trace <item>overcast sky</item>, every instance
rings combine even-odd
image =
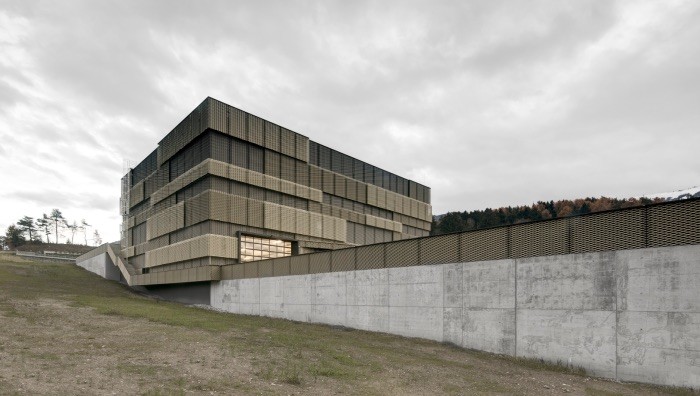
[[[58,207],[71,221],[84,218],[98,229],[106,241],[119,239],[118,199],[124,159],[139,163],[181,119],[208,95],[300,133],[313,140],[432,187],[433,214],[589,196],[630,197],[700,185],[700,3],[696,1],[383,1],[372,2],[350,1],[64,1],[0,0],[0,230],[26,215],[36,217]]]

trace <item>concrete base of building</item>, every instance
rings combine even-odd
[[[233,313],[261,315],[306,322],[314,322],[429,339],[494,353],[544,360],[583,368],[590,374],[619,380],[698,388],[700,383],[700,245],[684,246],[475,262],[249,279],[229,280],[211,282],[211,306]]]
[[[144,289],[146,293],[168,300],[188,304],[210,304],[210,292],[211,282],[196,282],[192,283],[172,284],[144,286]]]

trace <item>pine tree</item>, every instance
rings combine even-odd
[[[50,225],[51,227],[51,222],[49,218],[46,214],[43,214],[43,217],[36,220],[36,225],[39,229],[43,231],[46,237],[46,242],[50,244],[49,237],[49,236],[51,232]]]
[[[65,222],[65,219],[59,209],[53,209],[50,216],[49,215],[49,219],[53,224],[55,228],[55,238],[57,245],[59,242],[59,234],[58,230],[61,225]]]
[[[34,223],[34,218],[27,216],[25,216],[17,222],[17,226],[22,232],[26,232],[28,235],[28,241],[34,241],[34,233],[37,229]]]

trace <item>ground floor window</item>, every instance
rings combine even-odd
[[[240,262],[246,262],[255,261],[280,257],[291,256],[292,254],[292,242],[277,239],[273,239],[242,234],[240,236]]]

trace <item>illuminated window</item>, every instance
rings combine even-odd
[[[292,242],[274,239],[270,239],[247,235],[240,235],[240,262],[247,262],[280,257],[291,256],[292,254]]]

